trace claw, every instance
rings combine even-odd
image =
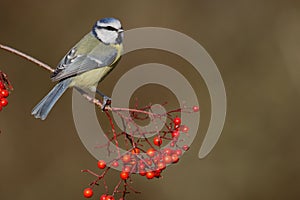
[[[108,110],[106,108],[106,107],[111,105],[112,100],[110,100],[112,99],[106,96],[104,96],[103,99],[103,101],[101,109],[104,111]]]
[[[103,99],[102,108],[101,106],[102,111],[106,111],[107,110],[106,107],[111,105],[112,100],[110,99],[112,98],[110,98],[101,92],[102,91],[96,90],[96,93],[100,95]]]

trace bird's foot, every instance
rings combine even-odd
[[[101,92],[102,91],[96,90],[96,93],[100,95],[103,99],[102,105],[101,107],[102,111],[106,111],[108,106],[109,108],[111,104],[111,98],[110,98]]]
[[[107,107],[110,107],[111,106],[111,102],[112,102],[111,98],[107,97],[108,96],[103,96],[103,100],[101,109],[103,110],[101,111],[107,111]]]

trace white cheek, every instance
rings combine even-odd
[[[96,30],[96,33],[99,39],[105,43],[115,43],[116,39],[117,39],[118,35],[115,31],[112,31],[100,29],[101,30],[97,29],[99,30]]]

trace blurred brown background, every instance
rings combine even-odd
[[[51,65],[55,66],[68,49],[89,31],[94,22],[101,17],[113,16],[120,19],[126,29],[148,26],[166,27],[187,34],[204,46],[218,66],[223,77],[228,97],[228,110],[226,122],[221,138],[211,154],[203,160],[198,159],[197,154],[207,127],[210,115],[210,104],[207,89],[199,76],[190,81],[196,87],[202,111],[201,129],[189,152],[185,154],[179,163],[166,170],[163,179],[148,181],[143,178],[134,178],[134,186],[143,193],[139,195],[130,194],[128,199],[173,199],[233,200],[272,199],[300,199],[300,157],[299,115],[300,69],[300,2],[295,0],[279,1],[272,0],[184,1],[175,0],[163,1],[99,1],[91,0],[39,1],[35,0],[19,1],[2,1],[0,3],[0,42],[21,50]],[[0,200],[75,199],[83,199],[82,190],[92,180],[91,176],[79,173],[81,169],[89,168],[96,171],[96,161],[86,150],[79,139],[73,123],[71,108],[71,91],[67,92],[54,108],[46,121],[35,120],[30,114],[32,108],[53,86],[49,79],[49,73],[22,58],[0,51],[0,69],[8,73],[16,89],[9,98],[9,106],[0,113],[0,196]],[[184,61],[174,55],[158,51],[149,50],[130,54],[122,59],[117,69],[100,86],[109,95],[111,86],[123,72],[138,64],[150,62],[159,62],[189,71],[190,66]],[[93,199],[98,199],[101,191],[99,186]],[[118,173],[113,173],[111,182],[118,177]],[[160,100],[173,100],[167,96]]]

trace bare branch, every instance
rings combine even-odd
[[[4,50],[19,56],[26,59],[31,62],[38,65],[39,66],[47,70],[52,73],[54,72],[54,69],[52,68],[48,65],[30,56],[15,49],[4,45],[0,44],[0,48]]]

